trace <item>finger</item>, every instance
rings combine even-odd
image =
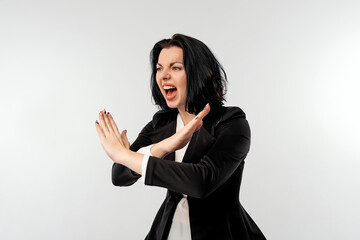
[[[109,130],[107,125],[105,121],[104,114],[105,116],[105,110],[104,110],[99,113],[100,127],[101,127],[103,131],[105,136],[109,134]]]
[[[95,122],[95,126],[99,137],[100,139],[100,140],[105,137],[105,135],[102,129],[99,124],[100,123],[96,120]]]
[[[114,133],[114,129],[113,129],[109,119],[109,112],[108,112],[102,116],[104,116],[104,119],[110,133]]]
[[[198,131],[202,126],[203,123],[202,120],[210,111],[210,106],[211,105],[207,104],[206,105],[202,111],[188,124],[188,131],[193,133],[194,132]]]
[[[211,105],[207,104],[206,105],[202,111],[193,119],[195,120],[199,120],[197,119],[202,120],[210,111],[210,106]]]
[[[115,122],[111,114],[109,112],[108,116],[110,123],[112,127],[117,138],[120,139],[121,137],[121,135]]]
[[[200,124],[197,124],[195,129],[194,132],[198,131],[202,126],[203,125],[203,121],[202,120],[198,123]]]
[[[130,144],[129,142],[126,133],[127,135],[127,130],[123,130],[121,133],[121,138],[125,146],[125,147],[129,149],[130,148]]]

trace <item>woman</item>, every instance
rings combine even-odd
[[[266,239],[258,227],[242,207],[239,201],[239,191],[245,158],[250,148],[250,129],[244,113],[239,107],[223,107],[224,97],[226,89],[226,74],[219,63],[206,45],[199,40],[176,33],[171,39],[164,39],[155,44],[151,53],[152,75],[151,79],[152,95],[155,102],[161,109],[143,129],[131,147],[124,131],[120,133],[111,115],[104,110],[99,113],[100,122],[95,124],[102,146],[109,157],[115,162],[112,171],[112,183],[117,186],[127,186],[133,184],[141,177],[146,185],[160,186],[168,189],[167,195],[156,216],[146,240],[212,239]]]

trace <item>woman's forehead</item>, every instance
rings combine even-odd
[[[159,54],[158,63],[162,65],[165,64],[175,63],[175,62],[179,63],[183,63],[183,51],[181,48],[174,46],[173,47],[167,48],[163,48]]]

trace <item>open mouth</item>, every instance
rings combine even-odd
[[[165,98],[168,100],[173,100],[171,99],[175,98],[177,92],[177,88],[175,86],[169,85],[164,85],[163,88],[165,92]]]
[[[176,87],[172,86],[165,86],[163,87],[164,89],[166,94],[170,93],[176,90]]]

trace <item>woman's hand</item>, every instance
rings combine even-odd
[[[99,113],[99,117],[100,123],[96,120],[95,126],[103,148],[105,152],[114,162],[121,163],[123,158],[129,153],[129,149],[130,145],[126,135],[126,130],[124,130],[120,133],[115,122],[112,117],[110,113],[106,113],[105,109]]]
[[[151,151],[152,155],[161,158],[165,156],[170,153],[180,149],[186,146],[186,145],[190,140],[194,132],[198,131],[201,127],[203,123],[202,120],[210,111],[210,107],[208,103],[203,110],[193,119],[180,130],[170,137],[165,139],[162,141],[153,145],[151,149]]]

